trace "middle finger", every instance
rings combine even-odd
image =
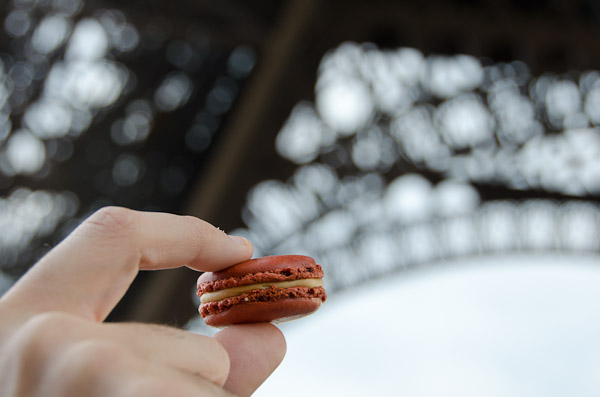
[[[168,366],[189,373],[200,376],[218,385],[223,385],[227,380],[230,369],[230,360],[226,349],[215,339],[207,336],[199,335],[171,327],[151,324],[133,323],[108,323],[102,325],[102,333],[104,337],[128,347],[132,352],[142,359]]]

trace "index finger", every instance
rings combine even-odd
[[[193,217],[159,213],[139,212],[117,207],[105,207],[94,214],[81,224],[74,232],[43,258],[2,298],[33,311],[64,311],[99,321],[103,321],[122,297],[140,269],[154,270],[184,266],[203,271],[215,271],[249,259],[252,255],[252,245],[247,239],[229,236],[208,223]]]

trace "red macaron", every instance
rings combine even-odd
[[[311,257],[298,255],[280,255],[252,259],[220,271],[202,274],[198,279],[197,292],[201,302],[199,312],[208,326],[222,327],[233,324],[260,322],[281,322],[305,316],[316,311],[327,298],[322,282],[323,270]]]

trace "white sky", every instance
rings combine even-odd
[[[522,255],[463,260],[459,263],[443,264],[397,274],[382,281],[369,283],[360,288],[331,296],[319,312],[308,318],[280,325],[286,336],[289,350],[283,363],[271,378],[256,392],[254,396],[334,396],[513,396],[600,396],[600,256],[528,256]]]

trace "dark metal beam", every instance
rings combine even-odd
[[[242,93],[237,106],[223,132],[220,141],[215,148],[188,199],[184,212],[214,223],[216,219],[215,214],[221,212],[224,200],[249,157],[250,143],[256,138],[264,118],[268,116],[269,104],[275,100],[278,84],[285,75],[288,64],[305,28],[317,2],[313,0],[295,0],[289,2],[264,48],[256,70]],[[154,273],[141,289],[128,317],[135,321],[176,323],[181,325],[194,315],[195,311],[191,303],[190,295],[195,283],[197,273],[186,268]]]

